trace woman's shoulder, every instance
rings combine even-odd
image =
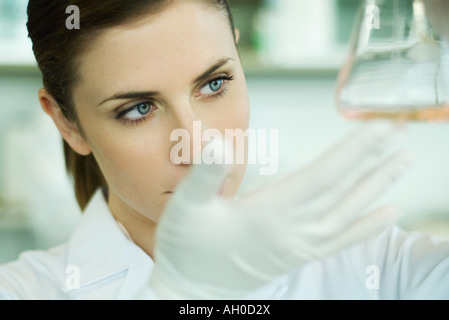
[[[67,258],[67,243],[47,250],[36,250],[26,251],[21,254],[17,260],[0,265],[0,299],[38,299],[44,292],[47,297],[53,296],[57,299],[60,294],[68,272],[66,264]]]

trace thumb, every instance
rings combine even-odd
[[[233,165],[226,162],[226,159],[232,159],[234,158],[229,156],[233,151],[232,145],[231,145],[225,140],[219,140],[215,139],[203,148],[203,158],[199,165],[194,165],[186,179],[181,182],[174,195],[174,200],[193,205],[205,203],[216,197],[226,178],[232,171]],[[204,157],[206,150],[210,155],[213,154],[213,161],[205,161]]]

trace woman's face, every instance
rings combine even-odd
[[[193,121],[201,121],[202,130],[216,128],[224,135],[226,129],[247,129],[249,124],[249,104],[246,83],[232,33],[226,15],[215,7],[200,1],[176,1],[164,10],[136,23],[106,30],[99,36],[82,57],[80,68],[81,82],[74,88],[73,97],[79,122],[87,144],[95,157],[106,179],[109,189],[109,206],[114,214],[130,213],[134,215],[143,215],[156,222],[177,185],[191,169],[189,164],[176,165],[170,160],[171,149],[179,142],[170,140],[171,133],[177,129],[186,129],[193,139]],[[225,182],[223,195],[231,197],[237,193],[245,173],[245,165],[238,165]]]

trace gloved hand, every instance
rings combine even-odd
[[[309,166],[269,186],[235,200],[224,199],[218,196],[218,190],[233,167],[226,165],[202,165],[194,166],[186,179],[181,183],[166,208],[156,231],[155,267],[148,285],[160,299],[240,299],[252,291],[272,281],[278,277],[311,261],[338,251],[351,244],[381,230],[395,221],[399,211],[393,207],[383,207],[364,214],[370,203],[384,193],[394,180],[400,176],[409,161],[407,154],[399,153],[382,161],[382,151],[395,131],[394,127],[383,124],[368,127],[350,137]],[[366,166],[374,161],[374,168]]]

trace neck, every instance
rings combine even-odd
[[[110,197],[108,203],[110,210],[115,218],[125,229],[132,241],[153,259],[154,259],[155,232],[157,225],[155,222],[139,213],[129,208],[121,210],[119,206],[115,205],[114,201]]]

